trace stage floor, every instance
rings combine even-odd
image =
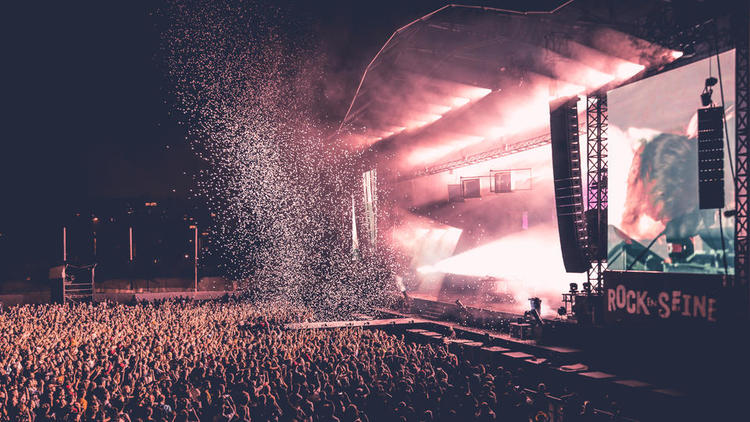
[[[415,292],[408,294],[410,298],[434,302],[438,302],[453,305],[456,300],[460,300],[463,305],[467,307],[487,310],[502,313],[522,316],[524,312],[530,309],[528,302],[521,303],[517,302],[513,303],[506,303],[494,301],[486,301],[479,297],[468,297],[457,294],[441,294],[438,296]]]

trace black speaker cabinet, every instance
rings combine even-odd
[[[550,121],[552,160],[557,218],[563,261],[567,272],[579,273],[586,272],[590,265],[586,255],[585,244],[581,244],[581,239],[586,237],[583,210],[583,204],[578,133],[577,97],[566,101],[550,104]]]
[[[724,132],[723,121],[724,111],[723,107],[711,107],[698,110],[698,163],[699,209],[715,209],[724,207]]]

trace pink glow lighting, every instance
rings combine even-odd
[[[491,89],[483,88],[472,88],[469,94],[468,94],[470,98],[475,99],[473,100],[479,99],[491,93],[492,91]]]
[[[432,115],[428,115],[426,120],[427,120],[428,123],[432,123],[442,118],[442,115],[436,114],[430,114]]]
[[[417,270],[421,273],[432,272],[480,277],[491,276],[508,282],[508,288],[520,303],[530,297],[540,295],[548,296],[547,303],[553,300],[558,300],[559,293],[569,282],[578,280],[578,275],[565,273],[558,241],[550,241],[556,234],[556,228],[550,225],[531,228],[450,257],[431,265],[427,265]],[[543,261],[545,265],[538,265]]]
[[[676,51],[672,51],[671,56],[672,54],[672,58],[676,60],[677,59],[681,58],[684,54],[682,51],[678,51],[674,50]]]
[[[622,80],[626,80],[644,70],[645,66],[629,62],[625,62],[627,63],[620,64],[617,68],[616,74],[618,79]]]
[[[580,94],[585,91],[585,87],[579,85],[571,84],[566,84],[561,87],[558,87],[556,96],[551,96],[550,99],[552,100],[560,98],[571,97]]]
[[[452,109],[453,108],[449,106],[437,105],[432,105],[430,111],[433,113],[439,114],[441,115],[446,113]]]
[[[511,133],[513,133],[511,131],[503,127],[499,127],[495,126],[490,128],[486,131],[486,134],[489,139],[498,139]]]
[[[461,107],[465,105],[471,101],[469,98],[461,97],[455,97],[452,102],[452,106],[455,107]]]
[[[486,138],[478,136],[468,136],[458,140],[442,145],[434,147],[419,148],[410,155],[409,160],[410,164],[422,164],[432,162],[451,153],[481,142]]]

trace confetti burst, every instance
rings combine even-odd
[[[324,57],[315,46],[313,34],[282,10],[258,3],[204,2],[189,6],[175,2],[159,11],[165,22],[163,49],[179,109],[186,118],[193,150],[207,165],[196,176],[195,197],[205,202],[215,218],[212,234],[216,248],[208,252],[219,254],[226,273],[264,300],[279,299],[311,306],[321,315],[344,315],[386,302],[392,297],[393,286],[387,251],[363,260],[352,260],[349,234],[351,194],[361,188],[361,171],[354,160],[330,137],[331,129],[316,116],[316,88],[324,77]]]

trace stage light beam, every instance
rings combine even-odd
[[[616,75],[619,80],[626,80],[639,73],[646,68],[644,67],[646,66],[630,62],[620,64],[617,68]]]
[[[457,108],[461,107],[465,105],[471,101],[469,98],[461,97],[455,97],[451,103],[453,107]]]

